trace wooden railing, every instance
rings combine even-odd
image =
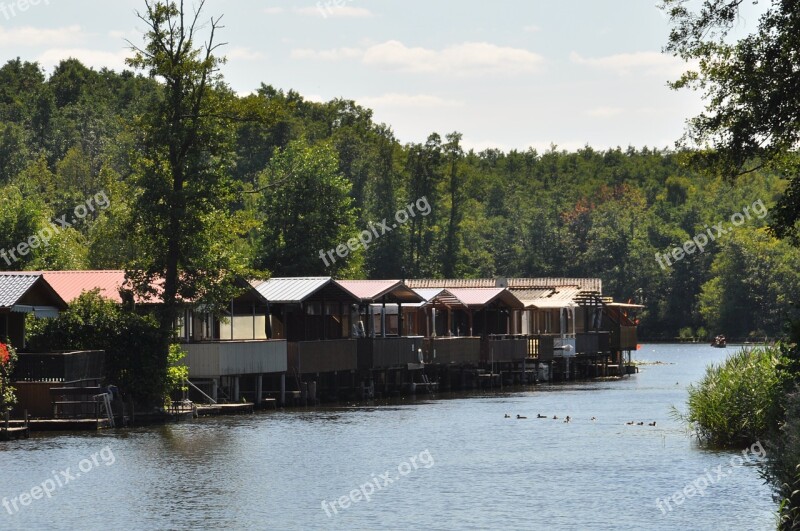
[[[319,373],[352,370],[358,369],[357,341],[353,339],[337,339],[339,340],[309,341],[293,342],[288,344],[288,363],[298,374]]]
[[[447,365],[452,364],[464,364],[477,365],[481,360],[481,341],[479,337],[439,337],[435,338],[429,338],[424,341],[425,362],[429,364]]]
[[[423,347],[423,338],[419,336],[410,336],[406,337],[366,338],[358,338],[358,368],[363,370],[406,366],[410,364],[420,363],[420,351]]]
[[[616,325],[612,331],[611,336],[611,348],[614,350],[635,350],[637,347],[637,326],[632,326]]]
[[[186,363],[189,368],[189,377],[194,379],[201,378],[212,378],[231,375],[260,374],[287,372],[287,345],[285,340],[256,340],[254,341],[226,341],[191,343],[183,345],[187,352]]]
[[[488,338],[484,338],[481,343],[481,359],[484,363],[522,361],[528,357],[528,338],[524,336],[489,336]]]

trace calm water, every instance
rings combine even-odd
[[[730,467],[737,454],[702,451],[669,416],[670,404],[683,408],[686,385],[701,378],[705,364],[725,358],[726,351],[705,346],[644,345],[635,358],[669,363],[643,367],[641,373],[626,380],[536,387],[529,391],[465,395],[432,401],[410,399],[387,405],[278,412],[89,435],[38,436],[27,441],[0,443],[0,497],[14,498],[26,493],[41,496],[16,510],[0,507],[0,529],[521,529],[773,529],[775,504],[754,465]],[[693,482],[699,485],[712,483],[703,493],[661,510],[655,505]],[[573,422],[535,419],[537,413],[572,417]],[[370,501],[359,491],[342,503],[336,501],[362,486]],[[528,420],[506,419],[505,414],[529,416]],[[43,486],[52,491],[49,498],[33,487]],[[646,422],[644,426],[626,426],[630,420]],[[724,477],[718,479],[715,470],[721,464]]]

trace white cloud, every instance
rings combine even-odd
[[[586,114],[593,117],[606,118],[617,116],[623,113],[624,109],[617,107],[604,106],[600,106],[587,111]]]
[[[70,58],[74,58],[79,60],[86,66],[91,68],[98,69],[105,67],[119,71],[123,70],[127,68],[124,61],[130,54],[129,50],[121,50],[117,52],[108,52],[97,50],[78,48],[60,48],[46,50],[36,60],[46,68],[51,68],[57,65],[63,60]]]
[[[586,58],[575,52],[571,52],[570,59],[573,63],[603,70],[611,71],[624,76],[634,73],[643,73],[647,75],[666,76],[677,76],[690,67],[681,59],[658,52],[638,52],[617,54],[603,57],[591,58]]]
[[[65,45],[76,44],[84,41],[84,36],[79,25],[73,25],[67,27],[51,29],[26,26],[27,27],[12,28],[6,29],[0,25],[0,46],[12,46],[16,47],[25,46],[58,45]]]
[[[239,60],[243,60],[247,61],[258,60],[264,58],[264,53],[244,47],[238,47],[233,49],[229,52],[224,54],[228,59]]]
[[[305,16],[310,16],[324,18],[369,18],[374,16],[372,12],[365,8],[346,6],[338,6],[334,3],[327,3],[319,2],[316,7],[295,8],[295,13]]]
[[[329,61],[336,61],[350,59],[356,59],[360,58],[364,55],[364,51],[360,49],[343,47],[334,49],[325,50],[299,49],[292,50],[290,56],[294,59],[311,59]]]
[[[308,49],[297,49],[292,52],[292,59],[315,59],[332,61],[360,58],[363,64],[381,69],[415,73],[440,73],[452,75],[470,75],[531,72],[538,70],[544,62],[543,58],[539,55],[524,49],[499,46],[484,42],[470,42],[451,46],[440,50],[436,50],[419,47],[409,47],[398,41],[393,40],[363,48],[343,48],[317,51]]]
[[[357,100],[358,104],[373,108],[379,107],[384,108],[390,107],[395,108],[428,108],[461,107],[465,103],[461,101],[444,99],[437,96],[425,94],[416,94],[389,93],[375,97],[364,97]]]

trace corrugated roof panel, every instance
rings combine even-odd
[[[536,299],[543,298],[550,296],[555,290],[555,288],[540,288],[536,289],[510,289],[511,292],[519,299],[523,301]]]
[[[41,273],[45,279],[66,302],[70,303],[79,297],[82,293],[98,289],[102,297],[118,303],[123,303],[119,291],[125,282],[125,270],[99,270],[97,271],[46,271]]]
[[[37,273],[0,273],[0,308],[10,308],[16,304],[25,294],[39,279],[41,275]]]
[[[387,302],[414,303],[423,301],[423,298],[410,288],[403,281],[397,280],[337,280],[338,284],[361,300],[367,302],[381,302],[382,297],[386,296]]]
[[[294,277],[292,278],[274,278],[254,284],[255,289],[268,301],[272,303],[299,303],[304,301],[316,292],[332,282],[332,277]]]
[[[602,281],[598,278],[575,278],[553,277],[543,277],[541,278],[511,278],[503,279],[489,278],[467,279],[412,279],[406,280],[406,284],[413,288],[482,288],[505,287],[512,290],[566,287],[569,286],[578,287],[585,291],[602,293]]]

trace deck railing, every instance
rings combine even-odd
[[[353,339],[340,339],[336,340],[304,341],[289,343],[288,350],[289,366],[293,368],[299,373],[319,373],[352,370],[358,369],[357,342]]]
[[[183,345],[187,352],[186,363],[189,367],[189,377],[193,379],[252,374],[261,374],[287,372],[287,346],[285,340],[252,340],[250,341],[224,341],[193,343]]]
[[[456,364],[475,365],[481,361],[481,341],[479,337],[438,337],[425,339],[424,345],[425,358],[425,362],[429,364],[446,365]]]
[[[402,367],[411,364],[418,364],[425,359],[420,359],[423,346],[423,336],[404,336],[402,337],[390,337],[362,338],[358,339],[358,368],[363,370]]]

